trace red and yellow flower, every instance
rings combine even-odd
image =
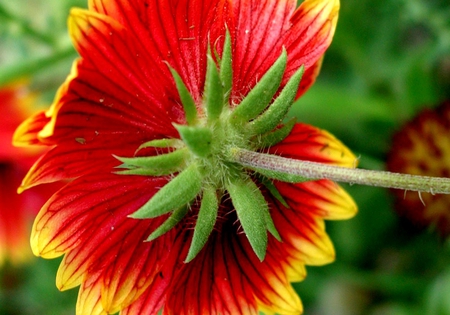
[[[232,154],[236,148],[268,153],[290,158],[353,167],[356,159],[351,152],[329,133],[307,125],[282,121],[293,100],[301,95],[313,83],[320,68],[322,57],[334,34],[339,8],[338,0],[305,0],[297,10],[295,0],[266,1],[238,0],[126,0],[91,0],[88,10],[73,9],[69,21],[70,33],[80,56],[49,110],[30,117],[17,131],[15,141],[21,144],[44,144],[52,147],[31,169],[22,184],[22,189],[49,182],[71,180],[68,184],[52,196],[36,218],[31,239],[34,253],[48,259],[64,255],[57,276],[57,284],[60,290],[80,286],[77,314],[156,314],[162,309],[165,314],[253,314],[259,313],[301,314],[302,305],[290,283],[305,278],[305,265],[322,265],[334,260],[334,249],[325,231],[324,219],[344,219],[355,215],[356,207],[352,199],[336,184],[327,180],[313,181],[296,184],[279,180],[283,175],[243,167],[233,161]]]
[[[28,191],[20,196],[16,194],[16,190],[25,174],[42,150],[35,148],[17,148],[13,146],[11,141],[15,129],[25,118],[34,113],[33,106],[36,96],[30,92],[24,82],[17,82],[0,88],[0,103],[2,110],[2,122],[0,126],[0,266],[7,260],[13,264],[23,263],[33,256],[29,246],[29,235],[32,221],[45,201],[50,195],[44,188],[36,191]]]
[[[394,135],[392,144],[387,161],[387,167],[389,171],[420,175],[442,177],[450,177],[450,101],[445,101],[435,109],[427,108],[420,112],[415,118],[408,122]],[[395,198],[395,208],[401,216],[406,218],[419,228],[434,227],[441,236],[447,237],[450,233],[450,214],[448,210],[450,203],[450,196],[431,192],[424,192],[420,193],[408,191],[393,191]]]

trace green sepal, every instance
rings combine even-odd
[[[161,236],[169,231],[179,223],[187,213],[189,208],[190,207],[184,206],[182,206],[174,211],[159,227],[150,234],[146,241],[152,241]]]
[[[232,203],[236,210],[239,220],[252,248],[260,261],[264,260],[267,248],[268,241],[266,215],[265,212],[268,212],[268,205],[258,188],[250,178],[235,177],[225,184],[227,190],[230,195]]]
[[[252,131],[256,134],[260,134],[265,133],[270,131],[280,124],[287,114],[293,103],[295,99],[302,76],[304,72],[304,68],[305,67],[301,66],[290,79],[277,97],[274,101],[265,112],[258,117],[250,123],[250,127]]]
[[[186,122],[190,125],[196,125],[198,117],[197,116],[197,109],[194,101],[189,91],[183,81],[180,75],[168,64],[169,69],[172,74],[184,109],[186,118]]]
[[[290,133],[295,125],[296,121],[296,117],[293,117],[283,126],[268,133],[264,134],[259,137],[258,144],[258,148],[268,148],[280,142],[286,138]]]
[[[214,187],[208,187],[204,189],[200,207],[196,224],[191,244],[186,258],[184,263],[187,263],[193,260],[205,245],[215,225],[216,220],[218,211],[219,203],[216,190]]]
[[[142,144],[137,150],[138,151],[147,148],[151,147],[158,148],[176,148],[180,147],[184,144],[183,143],[180,139],[169,138],[166,138],[162,139],[158,139],[149,141]]]
[[[241,102],[233,111],[231,115],[231,121],[234,121],[239,124],[240,123],[249,121],[255,118],[262,113],[271,102],[281,83],[286,66],[287,60],[287,54],[284,48],[281,55],[271,67],[263,76],[260,80]]]
[[[208,156],[211,152],[212,136],[212,132],[210,128],[198,126],[193,127],[189,126],[173,124],[178,131],[182,139],[191,152],[200,157],[204,157]]]
[[[117,174],[128,175],[151,175],[153,176],[170,174],[183,169],[190,154],[187,148],[183,148],[169,153],[154,156],[138,157],[129,158],[125,157],[120,157],[114,156],[123,163],[119,168],[126,168],[129,170],[118,171]]]
[[[156,169],[142,168],[138,168],[123,170],[118,171],[114,172],[115,174],[122,175],[128,175],[149,176],[163,176],[172,174],[180,171],[185,168],[181,166],[173,166],[175,167],[164,169]]]
[[[287,208],[291,208],[290,207],[287,203],[274,184],[270,179],[262,175],[261,174],[258,178],[262,185],[263,185],[267,188],[274,198],[280,202],[281,204]]]
[[[192,164],[179,174],[158,191],[152,198],[137,211],[130,215],[131,218],[140,219],[154,218],[170,212],[189,203],[201,192],[202,184],[202,177],[196,164]]]
[[[232,55],[231,36],[227,27],[226,31],[224,44],[223,48],[222,57],[220,63],[220,78],[222,82],[223,86],[223,90],[225,94],[225,98],[224,103],[228,103],[230,92],[231,94],[233,74],[232,67]]]
[[[312,181],[315,179],[306,178],[302,176],[294,174],[284,173],[277,171],[270,170],[253,167],[248,167],[251,169],[262,175],[267,177],[273,179],[285,182],[294,183],[298,183],[310,181]]]
[[[205,83],[204,99],[208,121],[214,121],[218,119],[222,111],[224,103],[223,90],[222,84],[217,67],[211,55],[209,53],[207,56],[207,67]]]

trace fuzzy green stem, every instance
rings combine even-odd
[[[301,176],[312,180],[327,179],[340,182],[406,190],[424,192],[428,192],[434,194],[450,194],[450,178],[421,176],[380,171],[357,169],[335,166],[314,162],[295,160],[274,155],[260,153],[238,148],[230,148],[230,159],[234,162],[250,168],[256,168]]]

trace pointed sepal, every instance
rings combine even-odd
[[[254,134],[260,134],[268,132],[273,129],[282,122],[292,105],[295,99],[302,76],[304,72],[304,68],[302,65],[291,78],[274,101],[264,113],[250,123],[250,127]]]
[[[227,27],[226,31],[225,40],[222,55],[220,62],[220,78],[223,84],[223,89],[225,96],[224,102],[228,104],[228,102],[232,87],[233,72],[232,71],[232,55],[231,36],[229,31]]]
[[[218,211],[219,203],[216,190],[214,187],[206,187],[203,192],[201,203],[196,224],[192,241],[186,258],[184,263],[187,263],[193,260],[205,245],[215,225],[216,220]]]
[[[269,148],[285,139],[290,133],[295,125],[296,121],[295,117],[289,120],[285,125],[279,128],[267,133],[260,136],[259,137],[258,144],[258,148],[264,149]]]
[[[169,153],[154,156],[138,157],[129,158],[125,157],[120,157],[114,156],[123,163],[119,168],[126,168],[127,170],[116,171],[117,174],[128,175],[145,175],[160,176],[174,173],[183,169],[186,165],[186,160],[189,158],[190,154],[186,147]]]
[[[201,192],[202,184],[202,176],[200,173],[196,164],[192,164],[180,173],[163,187],[145,204],[137,211],[130,215],[131,218],[140,219],[154,218],[170,212],[188,204]]]
[[[191,152],[200,157],[207,157],[211,153],[212,137],[212,132],[210,128],[198,126],[193,127],[189,126],[173,124],[178,131],[182,139]]]
[[[262,185],[264,185],[269,191],[276,200],[278,200],[281,204],[287,208],[290,208],[286,201],[276,187],[272,181],[268,178],[262,175],[261,174],[258,178]]]
[[[280,85],[286,67],[287,59],[287,54],[284,48],[281,55],[255,86],[234,110],[231,116],[231,120],[238,124],[249,121],[255,118],[263,112],[271,102]]]
[[[249,178],[244,178],[237,176],[226,183],[226,188],[231,198],[234,207],[235,207],[239,220],[252,248],[259,259],[263,261],[265,257],[268,242],[267,227],[267,221],[266,212],[268,212],[268,205],[255,183]]]
[[[195,125],[198,119],[197,114],[197,109],[193,98],[183,81],[180,75],[169,65],[168,66],[170,71],[174,79],[184,110],[185,111],[186,121],[189,125]]]
[[[216,121],[219,117],[222,111],[224,103],[224,96],[222,83],[219,74],[217,67],[211,55],[209,53],[207,56],[207,67],[205,83],[204,100],[206,109],[207,117],[209,122]]]
[[[183,206],[173,211],[173,213],[155,230],[150,234],[146,241],[152,241],[168,232],[178,224],[188,212],[189,207],[185,206]]]
[[[183,142],[179,139],[169,138],[166,138],[162,139],[158,139],[149,141],[142,144],[137,150],[138,151],[142,150],[143,149],[151,147],[156,148],[178,148],[182,146],[183,146]]]

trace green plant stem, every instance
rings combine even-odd
[[[42,33],[31,27],[28,21],[18,16],[13,14],[4,7],[4,6],[0,4],[0,19],[5,19],[3,20],[9,21],[16,24],[20,27],[21,31],[31,37],[41,42],[54,47],[56,41],[52,36]]]
[[[384,171],[377,171],[342,167],[313,162],[296,160],[285,158],[279,156],[260,153],[238,148],[231,148],[230,153],[231,160],[244,166],[275,171],[287,174],[293,174],[313,180],[324,179],[329,179],[334,181],[347,183],[398,189],[423,192],[428,192],[434,194],[450,194],[450,178],[432,177],[395,173]]]
[[[18,63],[3,67],[0,72],[0,86],[6,84],[24,77],[28,77],[33,75],[51,66],[60,61],[70,57],[74,58],[76,55],[74,48],[71,46],[60,50],[56,51],[52,54],[48,56],[40,57],[23,61],[18,62]]]

